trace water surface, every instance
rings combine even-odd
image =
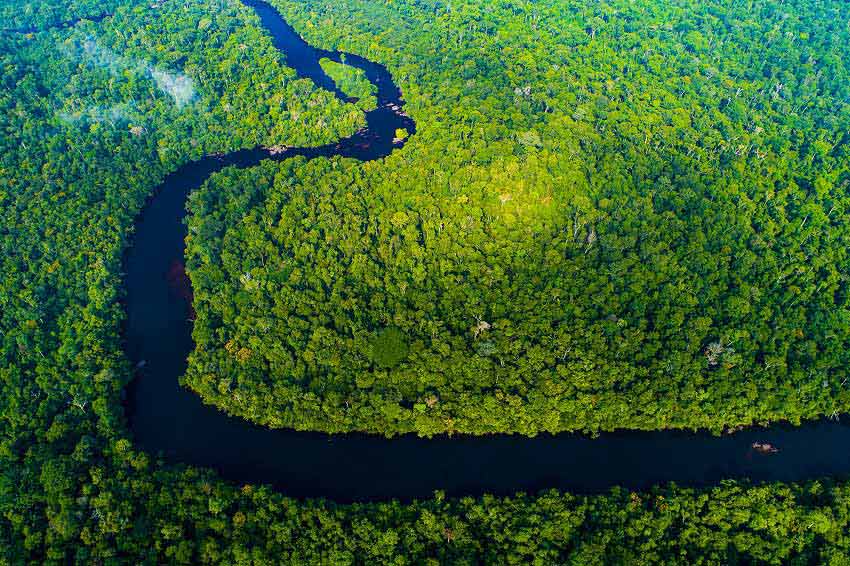
[[[385,67],[348,53],[344,63],[363,69],[368,79],[378,87],[378,108],[366,114],[368,128],[337,143],[314,148],[295,148],[273,157],[264,149],[238,151],[219,158],[209,157],[187,164],[167,177],[138,219],[133,244],[125,256],[127,320],[125,334],[127,354],[134,363],[143,364],[129,390],[128,409],[131,430],[139,447],[173,462],[215,468],[222,477],[239,482],[271,484],[290,496],[332,498],[341,501],[430,497],[435,489],[453,495],[506,494],[552,488],[584,493],[600,492],[617,485],[637,489],[672,480],[681,485],[711,485],[727,478],[792,481],[850,473],[850,425],[828,421],[750,429],[724,437],[676,431],[606,433],[595,439],[576,434],[542,435],[534,438],[506,435],[479,437],[460,436],[425,439],[410,435],[390,439],[364,434],[331,435],[262,428],[203,404],[197,395],[177,384],[194,345],[191,338],[191,290],[183,268],[185,228],[183,221],[187,196],[212,174],[226,166],[251,167],[266,159],[282,160],[298,155],[308,158],[337,155],[366,161],[382,159],[403,143],[392,143],[396,127],[415,133],[415,122],[404,114],[401,94]],[[342,63],[343,53],[317,49],[304,42],[273,8],[259,0],[243,0],[257,13],[290,67],[319,86],[345,97],[317,63],[323,56]],[[751,447],[756,443],[772,443],[780,452],[765,455]]]

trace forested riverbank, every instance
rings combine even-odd
[[[294,501],[260,486],[225,485],[209,474],[162,472],[131,464],[116,453],[114,463],[92,471],[92,480],[77,497],[86,504],[72,501],[61,468],[49,468],[43,479],[52,481],[49,526],[23,531],[26,520],[16,513],[6,514],[20,535],[6,540],[4,557],[13,565],[31,559],[32,563],[123,564],[342,564],[433,564],[472,565],[483,564],[655,565],[674,566],[748,564],[845,566],[850,552],[850,493],[847,486],[816,482],[798,486],[773,485],[757,488],[731,484],[709,490],[657,489],[644,492],[616,491],[606,496],[580,497],[552,492],[531,496],[451,499],[437,493],[433,498],[411,504],[387,503],[341,505],[321,500]],[[86,515],[75,515],[83,507]]]

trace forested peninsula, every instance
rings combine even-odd
[[[304,6],[275,2],[312,43],[360,53],[390,66],[419,129],[407,145],[381,163],[315,162],[226,172],[212,179],[192,202],[187,263],[195,292],[195,351],[185,383],[226,412],[269,426],[314,430],[433,434],[679,428],[722,430],[756,422],[799,419],[846,412],[850,398],[847,376],[850,329],[846,211],[848,200],[848,28],[837,3],[830,18],[812,2],[770,3],[614,2],[605,10],[593,3],[569,2],[517,5],[313,1]]]

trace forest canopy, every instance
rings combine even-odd
[[[373,109],[377,106],[376,95],[377,88],[365,77],[365,73],[360,69],[342,63],[338,63],[326,58],[320,59],[320,65],[337,86],[348,96],[355,99],[357,107],[366,112]]]
[[[418,434],[585,429],[730,426],[755,420],[798,419],[847,410],[847,240],[848,26],[843,2],[650,2],[275,0],[288,19],[310,41],[384,62],[399,82],[418,128],[405,147],[379,164],[336,159],[294,160],[215,175],[190,201],[188,262],[196,292],[196,342],[186,383],[219,407],[271,426]],[[122,258],[142,206],[167,173],[202,155],[258,146],[328,144],[364,127],[365,84],[353,69],[324,64],[356,104],[343,102],[287,69],[253,12],[232,0],[0,1],[0,364],[0,564],[664,564],[849,564],[850,487],[845,479],[796,485],[727,483],[708,490],[670,486],[589,496],[553,492],[458,498],[437,491],[430,500],[346,504],[295,499],[268,487],[224,482],[212,471],[172,464],[134,448],[121,401],[133,371],[121,347]]]
[[[53,27],[64,27],[73,25],[81,19],[94,20],[115,12],[116,8],[121,4],[121,0],[103,0],[96,2],[89,0],[67,0],[60,2],[53,2],[42,0],[0,0],[0,30],[21,30],[32,31],[43,30]]]
[[[558,2],[512,3],[314,2],[274,2],[308,39],[319,46],[358,53],[387,65],[399,82],[418,130],[403,149],[379,163],[298,162],[220,173],[192,199],[188,262],[196,296],[195,352],[185,382],[217,407],[268,426],[318,430],[433,434],[677,428],[725,429],[757,422],[811,418],[847,411],[850,322],[848,303],[848,163],[850,34],[839,5],[706,2]],[[410,352],[392,368],[373,361],[372,344],[387,326],[402,331]]]

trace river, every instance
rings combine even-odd
[[[583,493],[601,492],[616,486],[639,489],[670,481],[683,485],[712,485],[724,479],[795,481],[850,473],[850,425],[824,420],[795,426],[780,424],[765,428],[755,427],[720,437],[704,432],[666,431],[605,433],[595,438],[577,434],[541,435],[533,438],[511,435],[437,437],[429,439],[408,435],[392,438],[363,434],[334,435],[265,429],[203,404],[197,395],[177,384],[192,348],[191,289],[183,269],[186,229],[183,223],[187,196],[215,172],[227,166],[250,167],[265,159],[285,160],[297,155],[312,158],[337,155],[366,161],[381,159],[403,144],[392,142],[397,127],[415,134],[415,122],[404,114],[401,93],[386,68],[354,55],[345,55],[345,63],[362,69],[378,90],[378,108],[366,114],[368,128],[335,144],[312,148],[293,148],[274,156],[264,149],[244,150],[191,162],[168,176],[139,216],[133,241],[124,258],[127,316],[124,336],[127,355],[140,368],[128,391],[128,421],[137,446],[170,462],[213,468],[224,478],[241,483],[266,483],[293,497],[325,497],[341,501],[428,498],[438,489],[452,495],[508,494],[554,488]],[[257,14],[290,68],[341,98],[345,97],[317,63],[323,56],[341,63],[343,54],[317,49],[304,42],[271,6],[259,0],[244,0]],[[769,443],[779,450],[770,454],[753,448],[754,443]]]

